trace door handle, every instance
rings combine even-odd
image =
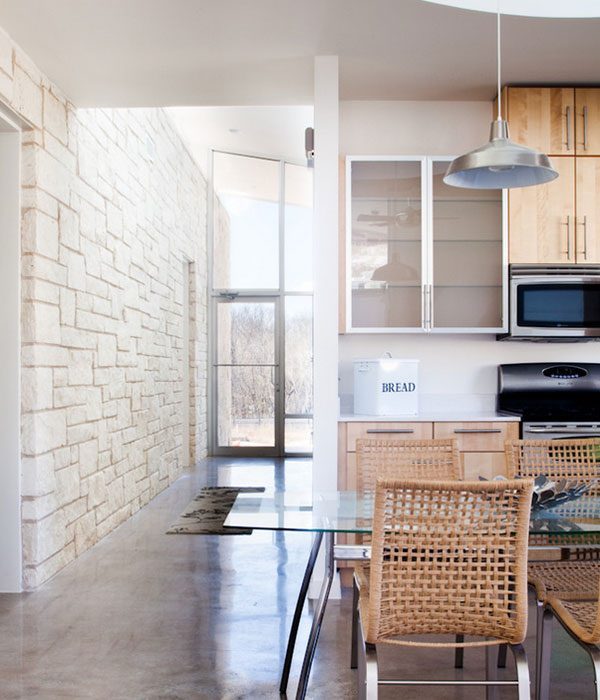
[[[566,126],[566,147],[569,152],[571,149],[571,106],[567,106],[565,110]]]
[[[578,221],[578,225],[582,226],[583,230],[583,248],[582,253],[584,260],[587,260],[587,217],[588,216],[584,215],[580,224]]]
[[[432,285],[428,284],[423,286],[423,295],[424,317],[424,322],[425,330],[429,331],[432,327]]]
[[[566,226],[566,244],[567,244],[565,252],[567,256],[567,260],[571,259],[570,235],[570,215],[566,215],[566,222],[561,222],[561,226]]]
[[[583,106],[583,149],[587,151],[588,143],[588,110],[587,106]]]
[[[462,434],[483,434],[496,433],[500,433],[503,431],[500,429],[455,429],[453,433]]]
[[[428,286],[429,316],[429,330],[432,330],[433,324],[433,287],[430,283]]]
[[[414,429],[367,429],[366,432],[368,434],[411,434],[415,432]]]

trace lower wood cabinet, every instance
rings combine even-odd
[[[507,440],[519,439],[519,422],[410,422],[404,423],[403,422],[340,422],[338,444],[338,487],[343,490],[356,490],[356,440],[360,438],[415,439],[456,438],[463,463],[465,478],[476,480],[481,476],[490,479],[499,474],[505,475],[504,445]]]

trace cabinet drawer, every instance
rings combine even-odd
[[[503,452],[462,452],[461,457],[463,467],[465,480],[478,480],[480,476],[490,480],[499,475],[506,476],[506,471],[505,456]]]
[[[504,452],[504,442],[509,439],[516,439],[518,435],[518,423],[488,422],[440,422],[434,424],[434,438],[456,438],[459,451],[464,452]]]
[[[347,422],[347,452],[355,452],[356,448],[356,440],[360,438],[409,440],[412,439],[431,439],[433,436],[433,424],[429,422],[398,423],[392,422],[363,423],[355,422]]]

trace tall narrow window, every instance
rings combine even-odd
[[[242,454],[280,457],[285,454],[309,454],[312,450],[312,172],[304,166],[273,159],[218,152],[213,153],[212,254],[212,370],[211,453],[216,454]]]

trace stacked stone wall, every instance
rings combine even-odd
[[[206,181],[163,109],[77,109],[5,34],[0,34],[0,100],[24,123],[22,157],[22,489],[24,587],[38,586],[133,514],[178,477],[183,465],[183,362],[190,363],[190,437],[192,459],[203,457],[206,449]],[[190,260],[190,347],[183,348],[183,264]]]

